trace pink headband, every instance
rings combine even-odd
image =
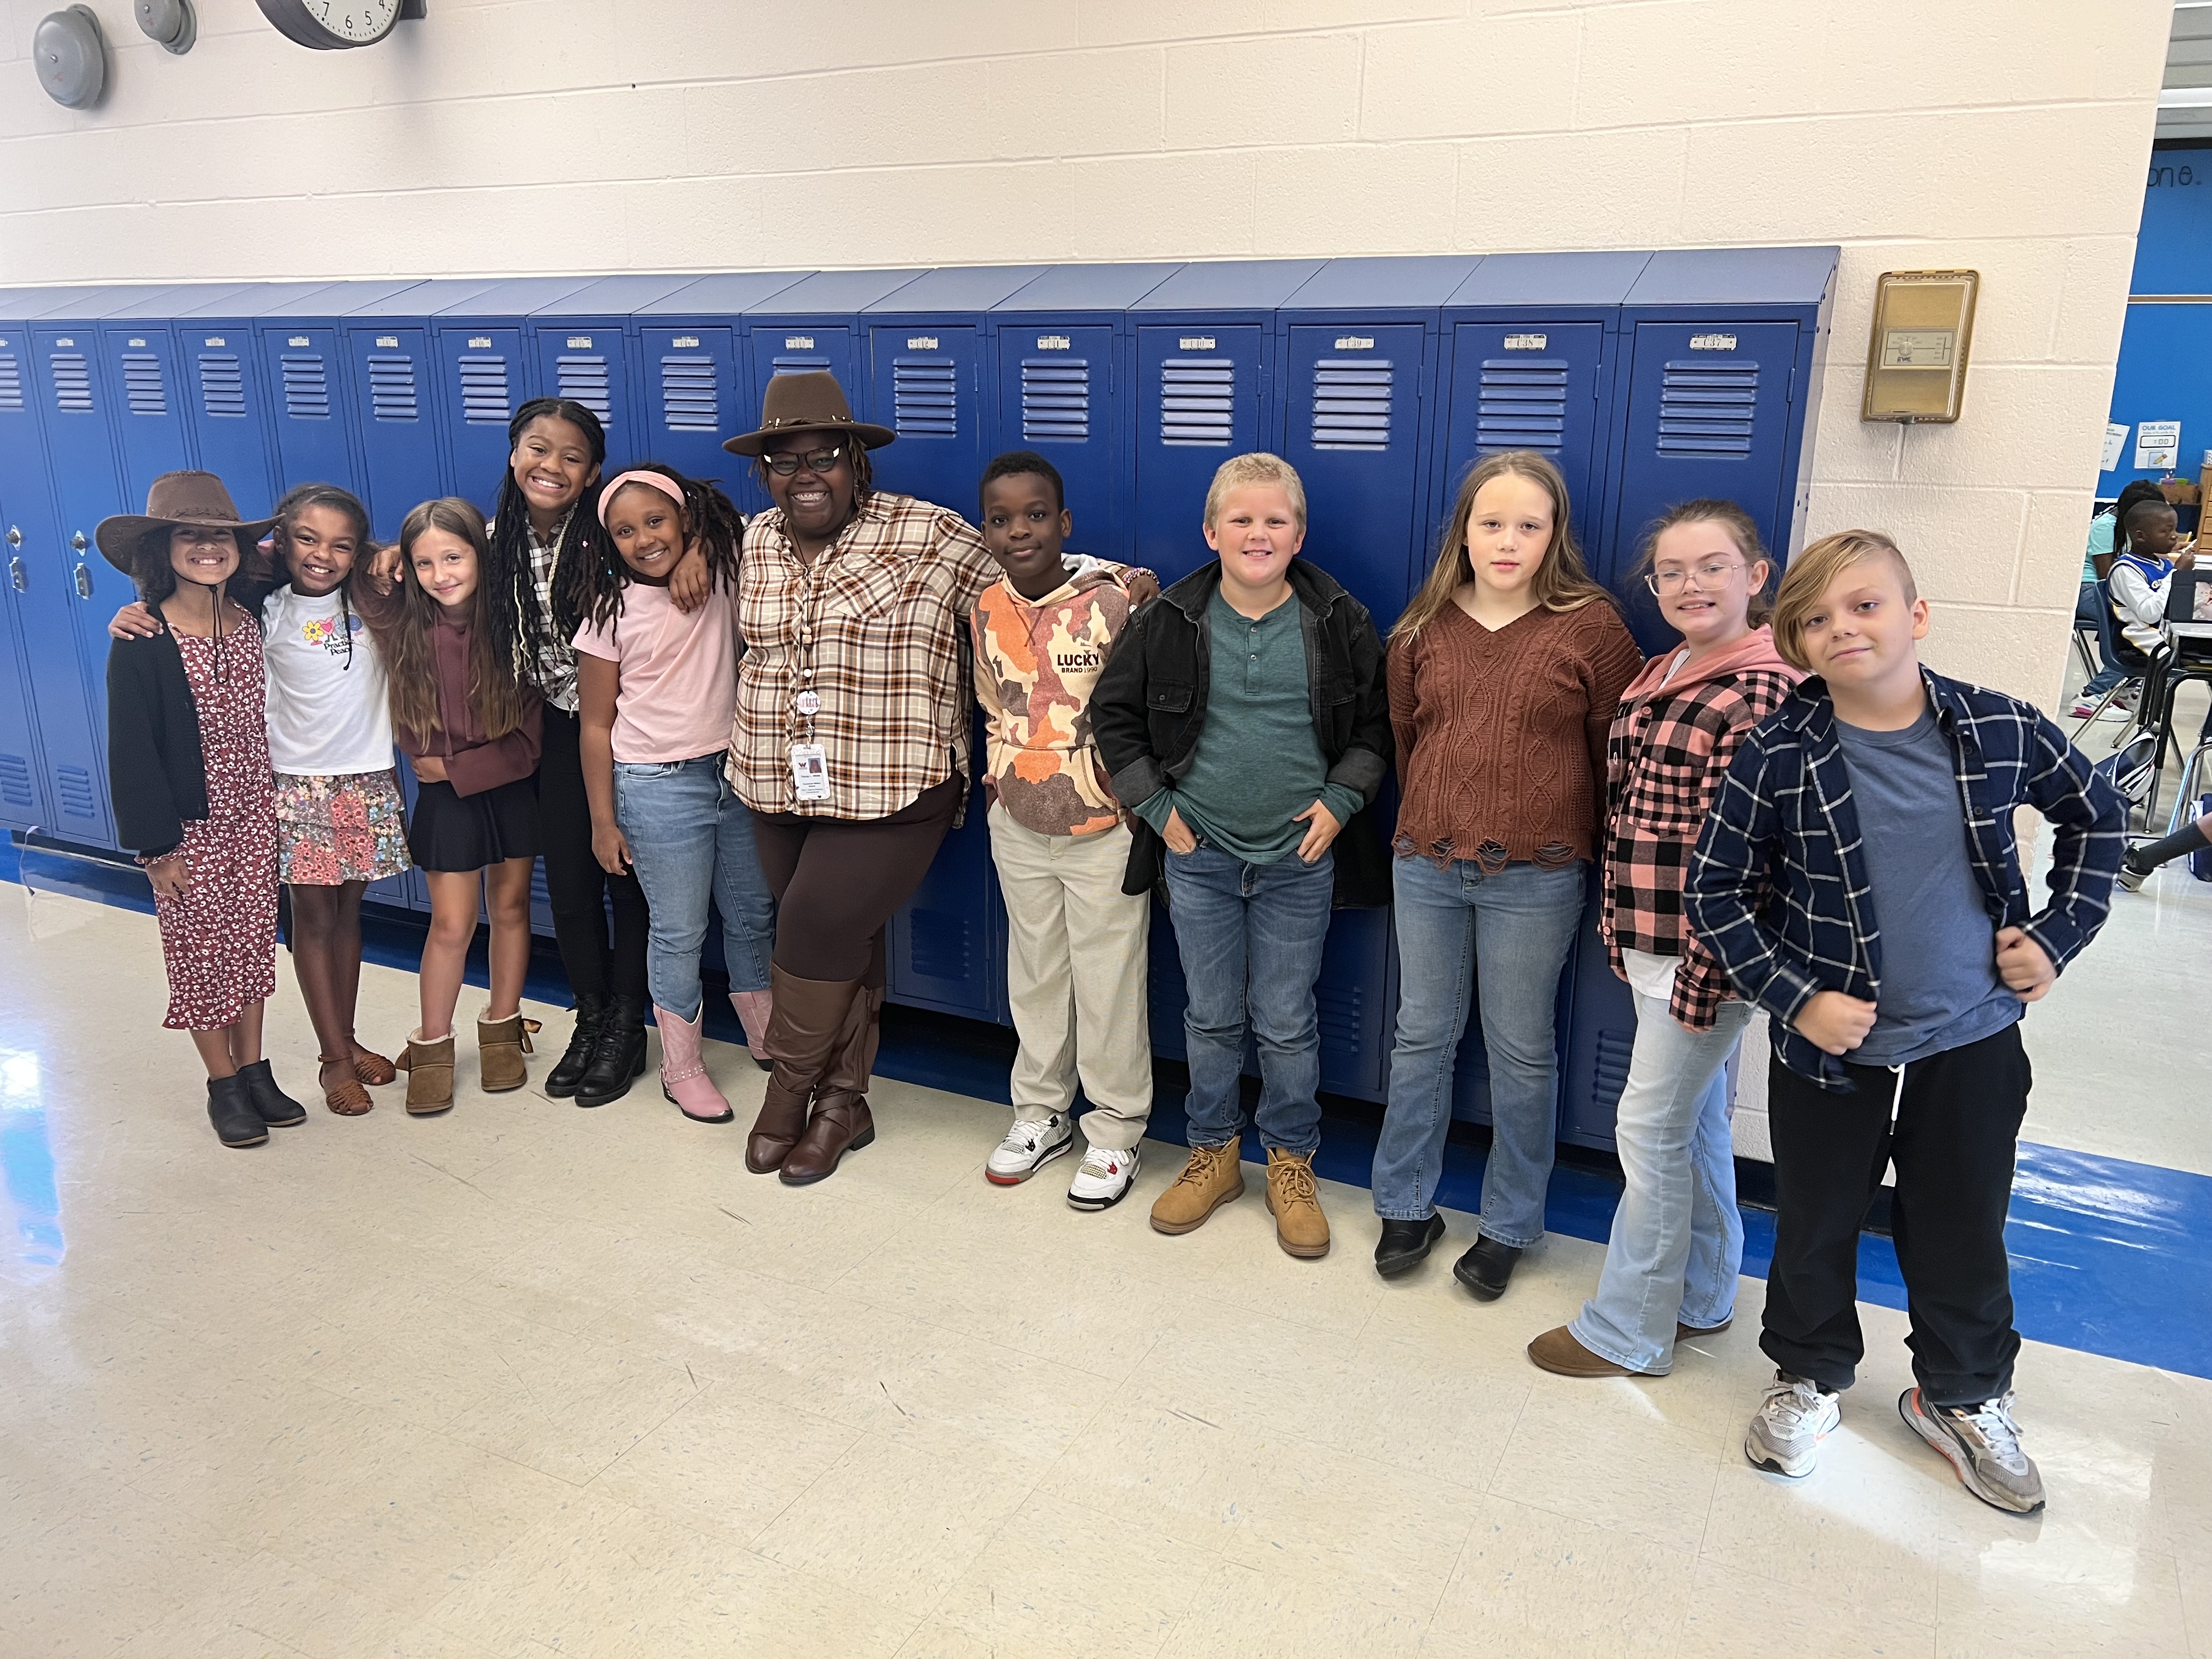
[[[641,469],[623,471],[603,487],[599,500],[599,516],[603,527],[606,527],[607,511],[611,501],[622,488],[633,483],[642,483],[658,489],[671,498],[682,508],[685,502],[681,489],[675,481],[660,472]]]

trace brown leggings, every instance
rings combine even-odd
[[[956,775],[926,790],[904,809],[884,818],[855,821],[775,813],[755,814],[753,829],[761,866],[779,904],[773,963],[788,975],[817,981],[862,980],[872,989],[885,985],[884,927],[890,916],[919,885],[958,810],[963,786]]]

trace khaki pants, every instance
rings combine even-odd
[[[1132,839],[1126,826],[1081,837],[1044,836],[1021,826],[994,801],[988,815],[994,855],[1008,915],[1007,991],[1020,1046],[1012,1070],[1011,1089],[1017,1121],[1038,1121],[1071,1108],[1079,1079],[1092,1106],[1081,1125],[1089,1144],[1112,1151],[1132,1151],[1143,1137],[1152,1097],[1146,950],[1152,900],[1121,891]]]

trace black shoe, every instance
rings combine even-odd
[[[544,1083],[542,1091],[550,1098],[566,1098],[574,1096],[586,1073],[606,1017],[607,999],[599,993],[577,993],[573,1033],[565,1051]]]
[[[264,1144],[268,1139],[269,1127],[253,1104],[247,1079],[241,1074],[208,1080],[208,1108],[210,1121],[220,1140],[227,1146],[243,1148]]]
[[[1443,1237],[1447,1228],[1440,1212],[1422,1222],[1387,1218],[1382,1220],[1382,1232],[1373,1256],[1377,1273],[1387,1278],[1403,1273],[1425,1259],[1435,1243]]]
[[[634,1080],[646,1070],[647,1051],[643,1003],[618,995],[610,1000],[587,1066],[574,1091],[574,1098],[578,1106],[592,1109],[625,1097]]]
[[[307,1114],[303,1105],[284,1094],[274,1079],[270,1063],[265,1058],[240,1068],[236,1075],[246,1085],[250,1102],[261,1121],[270,1127],[292,1127],[303,1123]]]
[[[1515,1267],[1522,1253],[1522,1248],[1509,1246],[1484,1235],[1454,1264],[1454,1276],[1480,1300],[1496,1300],[1504,1293]]]

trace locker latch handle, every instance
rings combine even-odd
[[[23,538],[19,526],[10,526],[6,534],[6,544],[12,550],[19,550],[22,544]]]
[[[75,569],[75,583],[76,592],[81,599],[90,599],[94,595],[92,577],[87,563],[79,562]]]
[[[88,550],[89,544],[84,533],[80,531],[73,535],[70,543],[71,548],[81,556]]]
[[[13,557],[9,562],[9,578],[13,588],[19,592],[27,591],[27,568],[21,557]]]

